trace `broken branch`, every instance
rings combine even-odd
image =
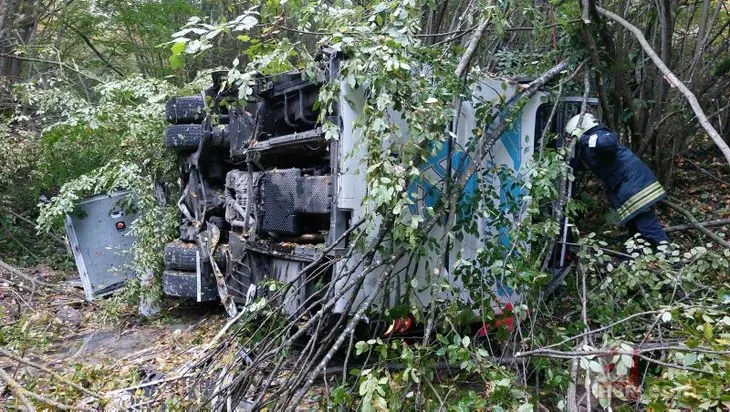
[[[457,67],[454,74],[458,77],[462,77],[465,73],[467,69],[472,56],[476,49],[478,44],[481,39],[490,20],[489,18],[485,18],[485,19],[481,21],[470,38],[469,43],[466,50],[462,56]]]
[[[664,231],[667,232],[681,231],[689,229],[697,229],[697,225],[704,227],[711,227],[722,226],[730,224],[730,217],[725,219],[720,219],[712,220],[701,222],[697,222],[697,224],[693,224],[691,223],[672,226],[665,228]]]
[[[730,249],[730,243],[705,227],[701,225],[699,221],[687,210],[677,204],[665,199],[663,202],[667,205],[686,217],[695,228],[703,233],[719,244],[729,249]]]
[[[94,412],[96,409],[72,406],[45,397],[25,389],[6,372],[2,369],[0,369],[0,378],[6,382],[11,389],[19,398],[29,410],[35,411],[35,409],[29,402],[28,397],[32,398],[54,408],[62,410],[77,410]]]
[[[30,400],[24,394],[22,386],[1,368],[0,369],[0,379],[2,379],[10,389],[21,402],[24,406],[27,411],[36,411],[35,407],[31,404]]]
[[[4,270],[12,275],[20,278],[29,282],[34,285],[39,285],[48,287],[52,287],[52,285],[48,283],[42,281],[25,274],[18,269],[0,259],[0,269]]]
[[[730,148],[728,145],[711,124],[701,107],[697,99],[694,95],[677,77],[666,65],[651,47],[639,29],[619,16],[607,10],[597,6],[597,11],[612,20],[629,30],[637,39],[646,53],[663,74],[671,87],[677,87],[687,100],[705,131],[721,151],[730,165]],[[730,248],[730,242],[726,245]]]

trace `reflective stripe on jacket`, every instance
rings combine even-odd
[[[623,225],[638,214],[646,210],[667,195],[651,170],[629,149],[620,143],[616,134],[600,124],[584,133],[580,138],[577,145],[578,155],[598,178],[604,183],[608,190],[608,196],[612,207],[616,209]]]

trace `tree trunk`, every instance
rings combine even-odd
[[[37,0],[0,0],[0,53],[4,55],[12,55],[15,50],[22,46],[26,46],[32,37],[37,25]],[[0,77],[3,77],[6,82],[12,84],[19,81],[25,64],[23,60],[10,57],[0,57]]]
[[[11,47],[12,16],[16,15],[18,2],[14,0],[0,0],[0,53],[8,55]],[[0,74],[3,78],[7,77],[10,66],[12,62],[10,58],[0,57]]]

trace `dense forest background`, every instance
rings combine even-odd
[[[616,225],[599,184],[588,184],[578,200],[586,252],[580,269],[563,304],[538,301],[541,322],[533,320],[522,338],[531,345],[523,356],[538,358],[539,384],[505,366],[486,365],[454,328],[429,346],[414,348],[372,340],[357,342],[357,352],[382,353],[376,365],[327,392],[324,402],[377,410],[417,407],[421,409],[520,408],[575,408],[578,369],[586,371],[584,384],[595,392],[606,370],[595,355],[616,355],[610,364],[625,375],[632,362],[624,342],[653,342],[639,353],[646,361],[663,367],[646,380],[640,407],[721,409],[730,407],[728,289],[728,246],[723,226],[696,228],[703,221],[725,222],[730,214],[730,168],[721,147],[730,135],[730,2],[722,0],[582,1],[574,0],[311,1],[47,0],[0,0],[0,261],[12,269],[46,265],[61,273],[73,273],[59,222],[72,203],[84,195],[122,186],[135,189],[146,212],[138,229],[137,263],[151,273],[159,269],[161,249],[175,232],[174,210],[154,195],[160,181],[175,190],[177,165],[162,144],[164,104],[169,97],[196,93],[209,82],[212,70],[227,70],[232,81],[243,81],[250,70],[270,74],[307,66],[322,45],[338,45],[366,63],[381,46],[390,56],[377,55],[368,71],[355,74],[358,84],[376,84],[396,96],[399,89],[414,96],[433,92],[444,105],[451,104],[459,79],[485,74],[508,79],[536,79],[558,66],[559,74],[542,87],[553,96],[596,96],[601,119],[652,168],[673,199],[658,210],[667,227],[691,223],[673,233],[677,254],[647,256],[619,264],[606,257],[624,254],[626,233]],[[24,353],[34,347],[26,332],[42,325],[25,320],[20,309],[13,315],[1,312],[10,326],[0,333],[0,345]],[[392,74],[385,64],[403,68],[429,60],[449,75],[436,86],[415,83],[403,72]],[[56,388],[47,392],[29,377],[29,389],[73,403],[82,393]],[[432,359],[437,354],[462,365],[462,373],[449,376]],[[61,374],[94,390],[111,389],[76,371]],[[287,381],[286,400],[300,399],[305,375]],[[134,310],[107,307],[103,312],[110,317],[128,315]],[[406,366],[396,371],[387,365],[394,355]],[[515,273],[526,274],[535,263],[522,262]],[[124,293],[124,298],[144,299],[136,289]],[[659,348],[670,352],[659,360],[650,357]],[[336,336],[321,345],[343,344]],[[321,352],[306,364],[317,367]]]
[[[314,53],[323,35],[297,29],[303,4],[286,1],[283,5],[176,1],[144,2],[109,1],[105,2],[4,0],[0,8],[0,105],[4,114],[2,190],[6,209],[24,213],[33,210],[39,196],[52,197],[64,183],[105,164],[120,151],[130,125],[110,121],[103,125],[75,124],[69,127],[84,105],[95,106],[102,102],[120,107],[108,110],[133,110],[134,99],[154,97],[152,89],[159,95],[190,83],[204,70],[229,67],[236,58],[244,65],[277,42],[286,42],[293,49]],[[592,94],[598,98],[605,123],[623,134],[631,148],[651,164],[665,187],[673,187],[676,160],[686,154],[690,145],[702,138],[695,115],[680,93],[676,92],[629,31],[599,14],[593,5],[583,18],[579,2],[517,1],[489,2],[482,6],[464,0],[424,4],[417,37],[426,45],[463,48],[479,21],[473,7],[485,7],[493,13],[484,38],[469,62],[484,71],[510,77],[528,77],[566,57],[579,61],[584,59],[591,75]],[[614,2],[604,5],[640,28],[656,53],[697,97],[703,109],[722,137],[727,135],[730,85],[729,29],[727,1],[698,1]],[[210,41],[211,49],[183,57],[170,51],[172,36],[195,15],[209,22],[231,21],[251,7],[264,5],[269,12],[243,41],[232,36],[216,36]],[[134,82],[119,89],[148,88],[145,92],[111,93],[117,84]],[[293,52],[283,68],[296,66],[302,58]],[[31,177],[22,188],[12,183],[17,176]],[[582,95],[580,79],[571,86],[573,94]],[[51,127],[64,122],[64,127]]]

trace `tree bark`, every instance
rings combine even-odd
[[[614,105],[614,110],[608,113],[613,113],[613,117],[606,117],[607,125],[614,130],[620,131],[619,125],[623,125],[626,130],[632,135],[639,130],[633,103],[634,97],[627,83],[627,78],[631,77],[624,67],[625,65],[626,54],[622,48],[625,43],[618,43],[613,40],[613,32],[609,32],[605,24],[600,24],[599,14],[596,8],[595,1],[591,0],[589,3],[589,10],[598,32],[598,35],[606,51],[605,55],[602,60],[607,63],[612,75],[611,79],[615,85],[609,96],[609,91],[605,92],[607,100],[612,100]],[[605,87],[602,81],[599,83],[600,78],[598,76],[596,79],[600,97],[600,90]],[[628,121],[621,121],[624,114]]]
[[[653,80],[653,100],[656,102],[649,108],[646,120],[643,129],[643,139],[640,144],[637,154],[641,155],[646,152],[652,142],[656,141],[658,128],[654,127],[655,122],[659,119],[664,108],[664,102],[668,91],[666,82],[664,82],[658,69],[655,71],[657,75]],[[661,54],[661,59],[665,64],[670,65],[671,59],[671,38],[673,31],[673,24],[671,12],[671,5],[669,0],[657,0],[659,25],[660,29],[659,49]]]
[[[470,39],[466,50],[462,56],[456,69],[455,73],[457,77],[461,77],[465,74],[470,62],[473,55],[481,39],[490,20],[489,18],[484,18],[479,24]]]
[[[11,33],[11,16],[13,16],[17,13],[18,2],[14,0],[0,0],[0,53],[9,53],[12,44],[10,39],[12,38]],[[13,64],[11,59],[0,56],[0,77],[7,77],[9,73],[9,67]]]
[[[694,83],[696,79],[696,68],[702,56],[704,46],[705,30],[706,32],[709,16],[710,0],[704,0],[703,4],[701,17],[698,28],[698,32],[696,36],[696,41],[695,52],[689,68],[689,77],[688,79],[690,83]]]

